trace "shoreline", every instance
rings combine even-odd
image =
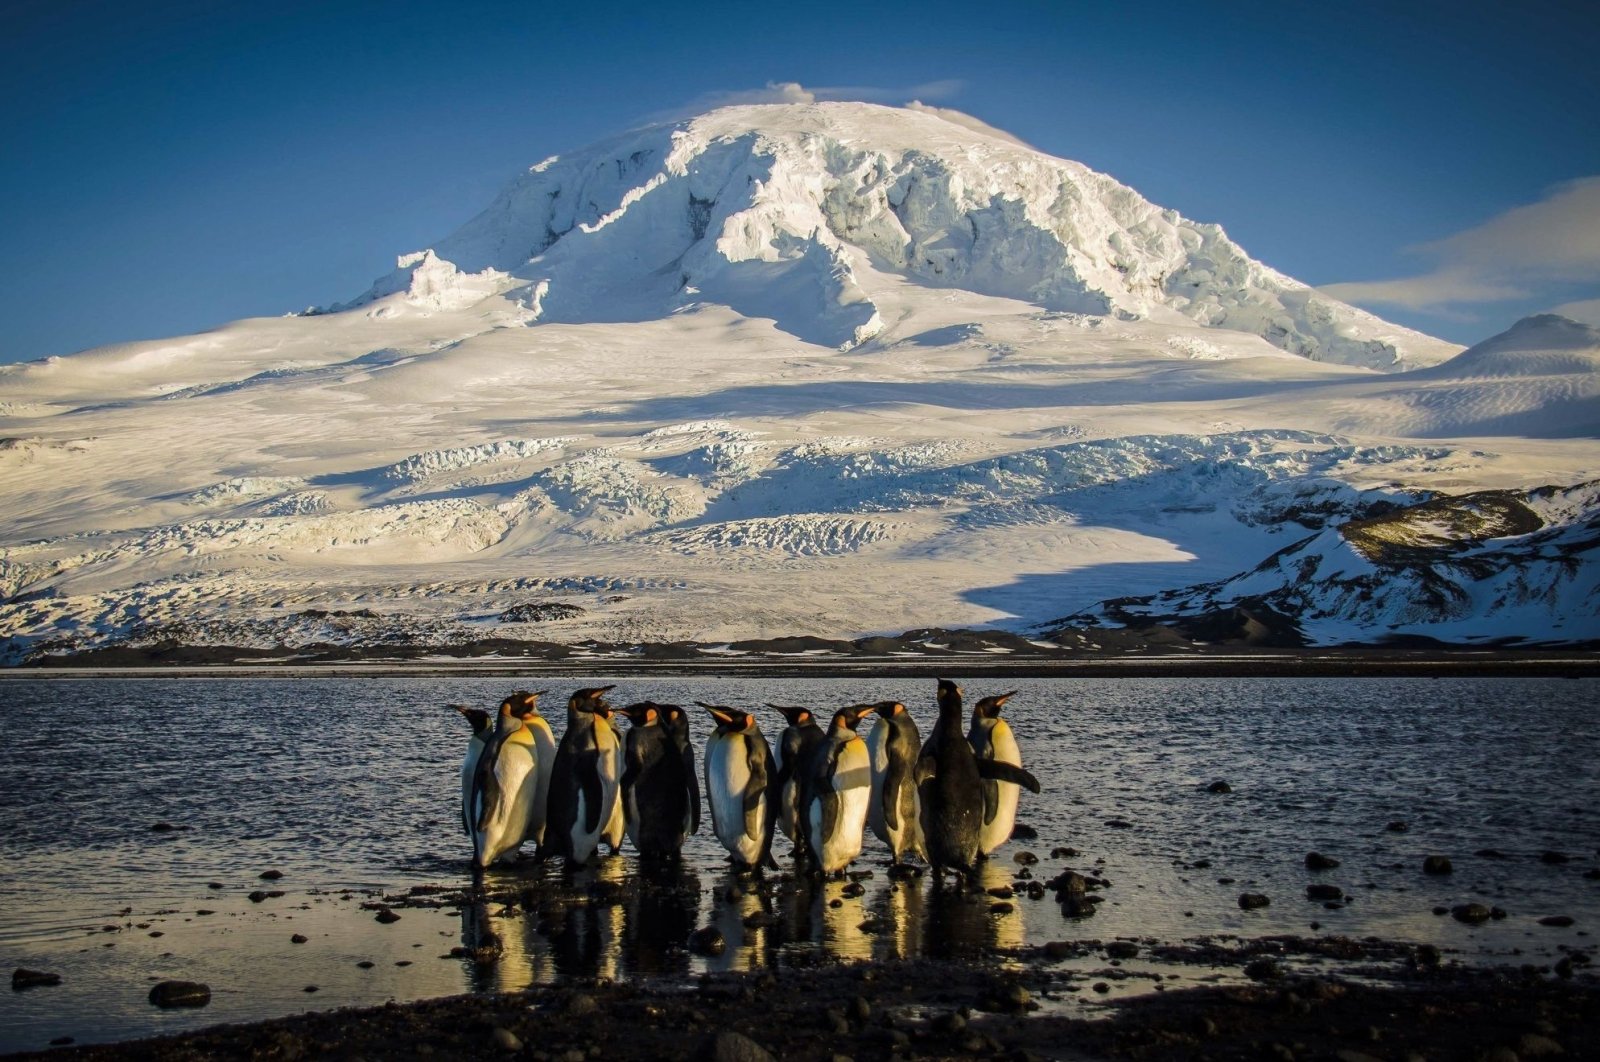
[[[0,680],[137,678],[278,677],[571,675],[576,676],[728,676],[744,674],[769,678],[889,675],[907,678],[934,678],[943,676],[1043,678],[1470,677],[1600,678],[1600,652],[1470,649],[1436,650],[1329,649],[1291,651],[1088,654],[1008,657],[986,652],[955,652],[909,656],[765,655],[655,658],[632,654],[543,657],[373,657],[368,659],[242,658],[231,652],[217,651],[213,660],[154,660],[109,664],[68,659],[52,666],[24,665],[0,669]]]

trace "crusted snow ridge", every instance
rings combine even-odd
[[[672,125],[647,128],[535,166],[510,185],[488,209],[430,250],[404,257],[396,273],[375,285],[367,300],[402,291],[413,304],[434,308],[468,305],[474,292],[497,293],[512,287],[505,274],[523,281],[522,300],[541,321],[589,321],[661,316],[706,300],[720,303],[821,345],[852,349],[882,333],[887,325],[872,294],[880,268],[933,285],[1028,301],[1052,311],[1132,319],[1181,316],[1206,326],[1249,332],[1301,357],[1393,371],[1441,362],[1459,349],[1340,303],[1251,259],[1216,225],[1193,222],[1158,207],[1106,175],[925,111],[856,103],[731,106]]]
[[[894,522],[863,518],[851,518],[828,514],[794,514],[779,518],[761,518],[712,524],[661,533],[659,539],[675,552],[690,555],[706,554],[775,553],[796,557],[819,556],[837,556],[858,551],[873,543],[893,537],[898,525]]]
[[[445,473],[462,471],[493,462],[521,460],[560,449],[575,441],[571,436],[534,439],[509,439],[463,447],[435,450],[415,454],[379,470],[381,478],[406,484],[415,483]]]

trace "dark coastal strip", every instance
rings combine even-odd
[[[886,676],[932,678],[953,674],[974,678],[1016,678],[1487,677],[1600,678],[1600,651],[1567,651],[1334,649],[1310,651],[1127,652],[1114,655],[1085,653],[1013,656],[984,652],[929,652],[905,656],[661,653],[648,651],[550,656],[479,655],[442,649],[400,657],[391,649],[346,648],[325,654],[281,653],[223,647],[183,647],[160,650],[117,650],[85,653],[37,665],[0,669],[0,680],[51,678],[181,678],[283,676],[287,677],[381,675],[410,676],[700,676],[725,677],[745,674],[769,678]]]
[[[353,1058],[458,1058],[558,1060],[784,1060],[997,1058],[1010,1059],[1341,1059],[1519,1059],[1588,1056],[1600,1039],[1600,987],[1590,980],[1559,981],[1520,970],[1441,969],[1417,972],[1415,983],[1383,986],[1325,978],[1283,978],[1240,985],[1144,993],[1109,1005],[1110,1018],[1086,1019],[1039,1008],[1035,994],[1051,991],[1051,972],[1037,964],[1008,968],[976,963],[922,960],[709,975],[693,985],[600,982],[324,1012],[120,1044],[69,1046],[12,1057],[141,1060]]]

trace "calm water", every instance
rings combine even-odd
[[[1600,683],[1588,680],[1296,680],[1062,679],[967,683],[968,698],[1019,688],[1005,710],[1046,793],[1024,798],[1018,818],[1039,830],[1038,842],[1014,843],[986,868],[986,884],[1009,883],[1016,850],[1037,851],[1044,879],[1063,864],[1048,855],[1058,845],[1081,850],[1067,865],[1100,872],[1114,884],[1096,918],[1069,923],[1049,901],[1017,900],[1010,915],[932,893],[926,882],[890,885],[874,840],[857,866],[877,871],[862,897],[844,897],[838,883],[726,900],[727,872],[707,826],[690,843],[683,875],[615,906],[575,905],[559,933],[537,932],[532,918],[504,921],[505,960],[487,971],[445,956],[490,910],[403,910],[400,923],[378,927],[350,891],[464,883],[469,848],[458,827],[458,769],[467,729],[446,702],[492,705],[518,684],[500,678],[0,680],[0,962],[62,973],[64,985],[6,994],[0,1004],[0,1051],[43,1046],[56,1035],[101,1041],[304,1010],[526,985],[573,975],[686,977],[707,967],[757,966],[820,951],[851,957],[975,951],[1051,940],[1126,937],[1175,941],[1209,934],[1336,933],[1436,942],[1470,961],[1547,961],[1600,923],[1600,883],[1582,876],[1599,862]],[[837,704],[894,697],[907,702],[926,733],[933,719],[932,680],[672,679],[618,679],[613,701]],[[202,1011],[160,1012],[145,1002],[150,983],[163,978],[199,979],[213,986],[214,1002]],[[1473,900],[1505,907],[1510,918],[1471,929],[1429,909]],[[694,927],[721,926],[730,950],[713,961],[690,956],[680,945]],[[1303,898],[1310,880],[1334,882],[1355,898],[1335,911]],[[553,719],[570,688],[609,681],[544,679]],[[1424,854],[1449,854],[1457,872],[1447,879],[1420,874]],[[1302,862],[1312,849],[1341,859],[1341,868],[1312,876]],[[628,854],[588,873],[621,881],[636,871]],[[1245,914],[1234,901],[1245,890],[1268,893],[1272,906]],[[1574,916],[1570,930],[1537,925],[1549,913]],[[265,887],[286,895],[252,904],[245,894]],[[871,915],[887,928],[871,935],[857,928]],[[1233,785],[1231,795],[1205,791],[1218,778]],[[1540,861],[1547,850],[1572,857],[1564,865]],[[770,737],[782,720],[760,713]]]

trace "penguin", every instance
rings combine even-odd
[[[711,714],[717,725],[707,743],[705,767],[706,794],[710,804],[713,832],[729,853],[737,869],[757,869],[776,865],[770,853],[777,813],[776,793],[770,787],[777,774],[773,755],[753,715],[737,709],[695,702]]]
[[[685,763],[665,716],[665,707],[645,700],[622,709],[632,723],[625,740],[625,768],[620,781],[627,836],[641,856],[648,859],[677,859],[689,832],[688,785],[684,777]]]
[[[687,712],[679,705],[668,704],[660,706],[663,716],[663,721],[684,764],[684,775],[687,788],[686,831],[688,835],[697,834],[700,827],[701,795]]]
[[[1001,695],[982,698],[973,710],[968,739],[980,761],[997,761],[1022,766],[1022,761],[1018,744],[1011,728],[1001,716],[1001,708],[1018,691],[1012,691]],[[1014,782],[986,779],[983,783],[983,821],[980,831],[979,856],[987,856],[1009,840],[1014,827],[1020,789]]]
[[[912,853],[926,860],[922,837],[915,774],[922,747],[922,740],[916,724],[903,703],[888,700],[876,706],[877,719],[867,739],[871,776],[871,794],[868,819],[873,834],[890,847],[893,864],[898,866]]]
[[[619,795],[615,753],[616,735],[608,719],[611,709],[602,696],[615,686],[576,690],[568,699],[567,726],[557,749],[550,786],[545,841],[552,855],[563,856],[571,867],[588,863],[596,851],[606,827],[610,824]]]
[[[531,733],[535,745],[538,774],[532,814],[526,839],[530,839],[536,844],[536,854],[543,859],[544,836],[548,813],[548,796],[558,744],[549,723],[537,710],[537,700],[548,691],[541,690],[536,692],[517,691],[511,697],[519,703],[521,710],[518,714]]]
[[[495,731],[478,757],[469,794],[469,807],[473,829],[473,868],[475,877],[502,856],[516,849],[525,836],[532,814],[537,780],[536,749],[531,731],[524,724],[518,713],[520,704],[508,697],[499,707]]]
[[[937,874],[950,869],[970,880],[978,863],[980,832],[983,819],[983,778],[1012,781],[1039,793],[1038,780],[1018,766],[993,760],[980,761],[962,732],[962,689],[954,683],[940,678],[937,695],[940,716],[921,751],[916,770],[925,852]]]
[[[861,852],[871,794],[871,766],[866,744],[856,731],[864,715],[876,711],[876,705],[861,704],[836,710],[822,742],[817,745],[810,758],[803,813],[807,824],[807,840],[817,868],[827,875],[842,872]]]
[[[494,726],[487,711],[458,704],[447,705],[460,714],[469,724],[473,731],[467,745],[460,772],[461,818],[465,834],[470,838],[474,832],[470,801],[473,779],[478,760],[493,732]]]
[[[775,786],[779,795],[778,825],[782,832],[796,847],[796,855],[803,857],[808,851],[800,818],[803,801],[801,790],[806,779],[804,767],[813,749],[823,741],[825,735],[809,708],[769,704],[766,706],[781,713],[787,721],[774,754],[777,771]]]

